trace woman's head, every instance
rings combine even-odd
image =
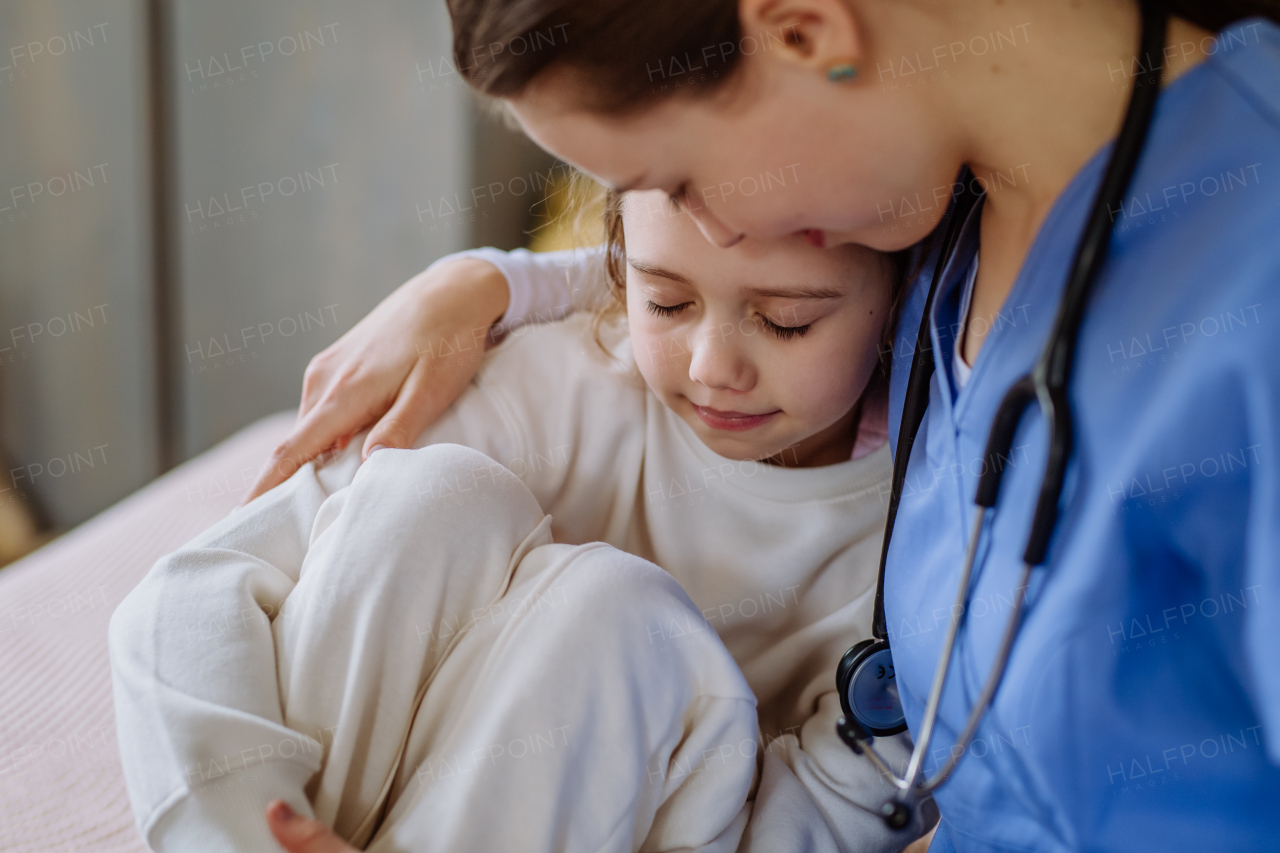
[[[855,242],[885,250],[910,246],[930,231],[944,213],[952,180],[966,162],[979,174],[1008,176],[1030,205],[1043,206],[1117,125],[1125,96],[1105,70],[1133,54],[1138,24],[1136,1],[1088,0],[1070,4],[1023,0],[993,3],[970,0],[651,0],[450,0],[459,70],[480,92],[503,99],[529,135],[542,146],[618,189],[660,189],[679,196],[711,241],[725,247],[744,234],[769,238],[803,231],[826,245]],[[1276,14],[1276,0],[1164,0],[1174,13],[1211,29],[1247,13]],[[829,79],[829,70],[854,65],[860,70],[855,79]],[[1030,171],[1040,175],[1038,187],[1027,187]]]
[[[928,99],[883,94],[878,87],[848,86],[826,81],[825,66],[864,52],[859,24],[844,0],[799,0],[799,5],[762,0],[737,0],[663,1],[642,4],[593,0],[450,0],[455,32],[455,58],[467,79],[482,93],[501,98],[534,141],[613,187],[664,190],[679,197],[711,241],[724,247],[743,234],[772,238],[815,228],[829,233],[828,243],[856,242],[882,249],[898,249],[916,242],[929,228],[884,230],[884,208],[924,185],[949,185],[960,164],[953,158],[936,156]],[[866,200],[852,211],[850,199]],[[894,164],[911,162],[906,172]]]
[[[708,447],[729,459],[773,458],[785,465],[825,464],[849,458],[856,429],[857,404],[870,383],[880,380],[881,346],[901,272],[897,259],[857,246],[821,250],[794,235],[768,240],[746,239],[724,251],[705,241],[688,214],[673,207],[663,193],[650,191],[610,197],[605,222],[610,238],[610,279],[619,302],[625,305],[632,349],[641,375],[660,400],[687,423]]]

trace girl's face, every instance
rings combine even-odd
[[[527,134],[539,145],[617,189],[658,189],[677,196],[710,241],[724,248],[744,235],[763,239],[798,234],[821,246],[854,242],[882,250],[902,249],[922,239],[939,220],[950,197],[952,181],[961,164],[955,139],[943,138],[942,106],[931,102],[939,85],[892,91],[868,78],[840,84],[828,81],[811,57],[799,56],[775,35],[757,30],[752,38],[765,46],[742,58],[733,78],[710,97],[669,96],[638,115],[612,119],[581,108],[583,84],[571,69],[551,66],[507,105]],[[694,73],[656,81],[654,85],[699,84]],[[878,57],[862,52],[862,77],[872,78]],[[810,40],[824,43],[820,32]]]
[[[708,244],[689,215],[674,208],[663,192],[637,192],[625,196],[623,218],[627,256],[626,303],[631,342],[639,370],[653,392],[715,452],[730,459],[768,459],[787,466],[814,466],[848,460],[854,443],[853,409],[878,362],[880,338],[889,309],[890,293],[885,258],[858,245],[823,251],[795,234],[769,240],[743,239],[725,251]]]

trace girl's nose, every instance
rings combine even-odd
[[[698,204],[691,201],[686,206],[687,211],[705,238],[719,248],[728,248],[736,244],[744,238],[744,234],[733,230],[724,224],[703,204]]]
[[[693,381],[715,390],[749,391],[754,386],[756,373],[750,360],[740,351],[734,338],[739,335],[738,329],[730,322],[718,326],[710,325],[699,329],[695,334],[689,368],[689,377]]]

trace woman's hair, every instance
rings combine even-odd
[[[695,96],[711,95],[732,78],[743,54],[770,48],[753,37],[743,38],[736,0],[514,0],[447,0],[453,27],[453,55],[460,74],[481,94],[501,98],[517,96],[538,74],[552,66],[570,69],[587,83],[584,107],[606,115],[632,114],[678,93]],[[1157,0],[1172,14],[1214,32],[1243,17],[1262,16],[1280,23],[1280,0]]]
[[[571,69],[590,81],[584,106],[594,111],[615,115],[634,112],[670,96],[673,90],[690,91],[692,78],[700,76],[698,90],[709,94],[727,81],[740,60],[742,42],[737,0],[645,0],[447,0],[453,27],[453,56],[459,72],[480,94],[501,98],[516,96],[540,73],[552,65]]]

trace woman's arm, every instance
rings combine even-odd
[[[591,305],[604,286],[601,251],[537,253],[483,249],[446,256],[401,286],[336,342],[313,358],[305,373],[298,419],[290,435],[275,449],[245,499],[246,503],[286,480],[304,464],[329,448],[343,449],[354,433],[373,425],[361,451],[364,458],[375,445],[404,449],[459,396],[479,368],[486,344],[510,329],[529,322],[544,322]]]
[[[579,311],[593,310],[608,296],[605,279],[603,246],[582,249],[535,253],[525,249],[506,251],[488,248],[460,252],[447,258],[470,258],[487,262],[501,273],[508,286],[510,297],[506,312],[495,328],[500,334],[524,325],[554,321]]]

